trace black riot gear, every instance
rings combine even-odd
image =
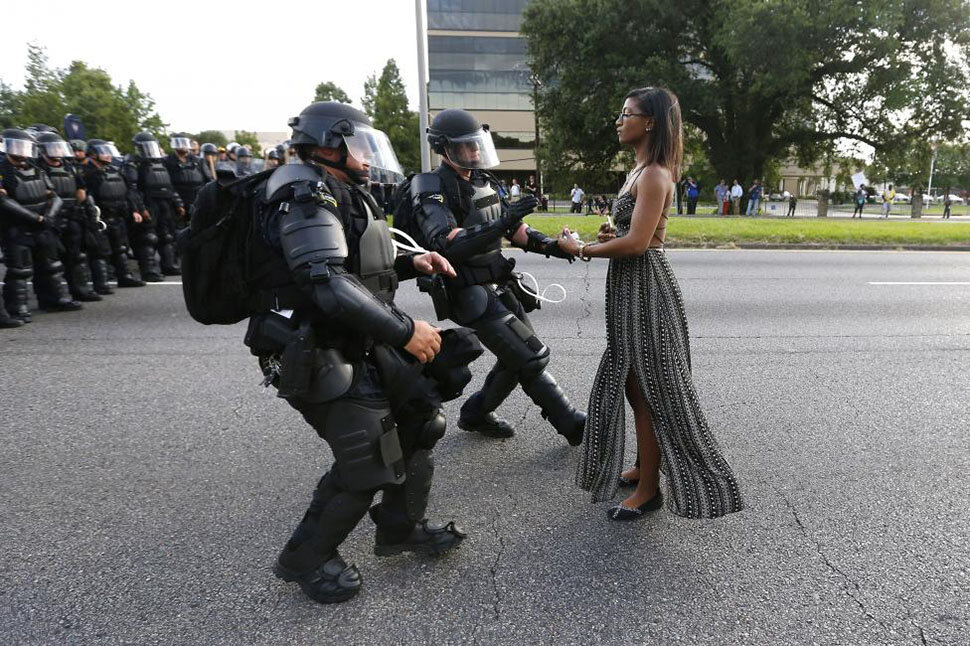
[[[90,140],[87,149],[90,160],[84,166],[84,180],[89,193],[100,209],[100,216],[106,226],[105,232],[97,237],[98,244],[88,248],[97,250],[97,257],[92,264],[92,279],[100,294],[105,292],[108,261],[113,266],[119,287],[142,287],[146,283],[133,275],[128,265],[129,254],[133,252],[129,236],[129,223],[134,223],[133,213],[144,209],[140,196],[133,190],[117,167],[107,161],[103,161],[104,157],[111,158],[113,146],[101,140]]]
[[[73,158],[73,150],[67,142],[55,132],[40,132],[36,137],[40,154],[45,158],[52,159]]]
[[[372,513],[378,528],[375,552],[381,555],[410,551],[440,552],[455,548],[465,536],[455,525],[426,523],[425,514],[433,471],[432,450],[444,431],[441,402],[458,394],[471,378],[465,364],[482,352],[470,331],[442,333],[442,352],[430,364],[420,364],[402,349],[413,336],[414,322],[393,303],[398,280],[414,277],[413,254],[396,255],[382,210],[367,192],[355,184],[340,182],[317,163],[280,165],[261,185],[244,221],[254,223],[253,239],[247,244],[254,273],[248,280],[257,292],[271,297],[252,299],[263,306],[251,317],[246,341],[267,378],[328,444],[335,456],[331,470],[320,479],[308,509],[276,561],[274,571],[282,580],[298,582],[307,595],[322,603],[340,602],[354,596],[360,588],[360,573],[340,558],[337,548],[368,511],[377,492],[383,490],[383,503]],[[198,215],[209,201],[219,203],[219,183],[210,183],[199,197]],[[298,144],[318,146],[325,137],[314,125],[318,139]],[[300,126],[310,128],[309,118]]]
[[[558,256],[558,244],[520,222],[538,204],[532,195],[509,204],[499,197],[497,181],[484,170],[472,170],[466,177],[452,166],[459,166],[447,154],[448,142],[458,140],[478,123],[464,111],[447,110],[435,118],[437,144],[451,164],[444,162],[434,172],[414,176],[410,183],[411,219],[420,244],[445,256],[454,266],[458,277],[447,280],[435,302],[437,314],[474,329],[484,345],[495,354],[497,360],[480,391],[468,399],[462,408],[458,427],[498,437],[510,437],[515,431],[510,425],[496,417],[494,412],[517,385],[540,407],[542,414],[571,445],[580,444],[585,423],[585,414],[574,409],[545,368],[549,361],[549,349],[536,335],[526,312],[538,308],[538,301],[529,299],[528,309],[518,297],[513,271],[514,263],[501,252],[501,238],[513,239],[522,230],[526,235],[525,250]]]
[[[38,150],[36,140],[32,134],[25,130],[17,128],[9,128],[2,131],[0,135],[3,139],[3,144],[5,155],[10,156],[34,159],[38,156]]]
[[[185,208],[189,208],[195,201],[199,191],[208,180],[202,160],[188,152],[183,152],[183,158],[176,152],[171,152],[165,159],[164,164],[170,177],[172,185],[182,202]],[[176,151],[185,149],[177,148]]]
[[[459,109],[446,109],[436,115],[427,131],[428,141],[434,151],[446,158],[459,167],[466,169],[487,169],[498,165],[499,159],[487,124],[481,125],[470,112]]]
[[[135,156],[128,156],[121,170],[129,184],[140,196],[148,215],[142,223],[131,223],[131,236],[136,258],[144,279],[155,283],[163,280],[162,275],[180,275],[175,244],[175,236],[184,215],[183,200],[173,185],[171,177],[162,157],[161,150],[151,133],[144,132],[136,135],[133,139],[137,152]],[[156,260],[156,248],[160,261]]]

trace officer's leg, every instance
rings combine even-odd
[[[65,273],[71,296],[80,301],[98,301],[102,300],[100,296],[94,292],[91,273],[85,248],[85,240],[84,231],[80,222],[75,219],[67,220],[67,224],[61,235],[61,240],[65,249],[64,259]]]
[[[5,298],[4,294],[0,294],[0,328],[13,328],[22,326],[24,323],[23,321],[10,315],[4,304]],[[6,281],[4,281],[4,293],[6,290]],[[6,276],[9,281],[9,269]],[[2,260],[2,254],[0,254],[0,260]]]
[[[35,244],[33,251],[35,271],[33,281],[34,289],[40,308],[49,311],[72,311],[81,309],[81,304],[70,297],[68,286],[64,276],[64,266],[59,256],[57,240],[53,232],[46,231],[39,235],[35,236]]]
[[[128,220],[129,234],[132,246],[142,279],[151,282],[160,282],[164,280],[156,255],[158,240],[156,232],[155,209],[154,201],[149,207],[152,219],[138,223]]]
[[[175,247],[175,220],[176,216],[173,205],[169,200],[157,202],[153,217],[157,212],[156,221],[156,233],[158,241],[157,245],[162,273],[167,276],[181,274]]]
[[[402,413],[399,430],[405,462],[406,478],[403,484],[385,486],[381,503],[372,508],[371,516],[377,526],[375,554],[385,556],[411,551],[437,555],[457,547],[466,536],[453,522],[443,523],[430,522],[425,518],[434,470],[433,447],[444,434],[447,422],[439,408],[423,412]]]
[[[30,247],[14,244],[8,244],[4,249],[5,262],[7,266],[3,295],[7,310],[13,317],[25,323],[31,322],[31,316],[28,304],[28,281],[33,277],[33,259]]]
[[[481,389],[468,398],[461,408],[458,426],[464,430],[481,433],[493,437],[512,437],[515,429],[506,421],[498,417],[494,412],[507,398],[519,383],[518,374],[507,367],[500,361],[496,361],[486,378]]]
[[[111,245],[105,231],[97,230],[97,225],[89,224],[85,227],[86,244],[94,292],[101,295],[109,295],[114,293],[109,284],[109,277],[107,260],[111,257]]]
[[[132,275],[128,262],[130,246],[127,223],[124,217],[118,216],[109,219],[108,228],[106,232],[111,248],[111,259],[119,287],[138,287],[146,285],[144,281],[136,278]]]

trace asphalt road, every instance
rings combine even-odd
[[[439,559],[373,556],[373,526],[365,519],[342,551],[362,569],[366,589],[351,603],[323,608],[274,578],[269,568],[330,460],[327,448],[289,406],[258,386],[259,372],[241,342],[244,327],[203,327],[188,319],[177,285],[126,290],[77,314],[37,315],[32,326],[0,333],[0,638],[3,644],[608,644],[967,644],[970,633],[970,406],[970,253],[672,251],[669,256],[683,288],[691,325],[695,382],[714,431],[742,483],[749,509],[718,521],[687,520],[662,512],[634,524],[614,524],[572,484],[577,452],[560,441],[519,391],[499,411],[519,427],[516,438],[500,442],[461,432],[453,425],[439,445],[432,517],[457,520],[471,535],[460,551]],[[553,349],[551,370],[571,397],[582,406],[604,345],[603,287],[606,263],[576,264],[519,256],[519,266],[567,287],[569,300],[535,313],[536,328]],[[398,298],[407,310],[429,316],[431,305],[409,285]],[[902,281],[966,284],[874,285]],[[488,365],[476,364],[478,386]]]

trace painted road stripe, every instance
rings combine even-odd
[[[934,286],[947,286],[951,285],[958,286],[966,286],[970,285],[970,282],[944,282],[939,282],[868,282],[867,285],[889,285]]]

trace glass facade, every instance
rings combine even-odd
[[[521,21],[521,13],[529,0],[427,0],[428,29],[488,31],[503,31],[518,32]]]
[[[431,109],[458,107],[469,109],[532,110],[532,86],[526,61],[526,43],[521,37],[433,36],[428,37],[429,83],[429,102]]]

